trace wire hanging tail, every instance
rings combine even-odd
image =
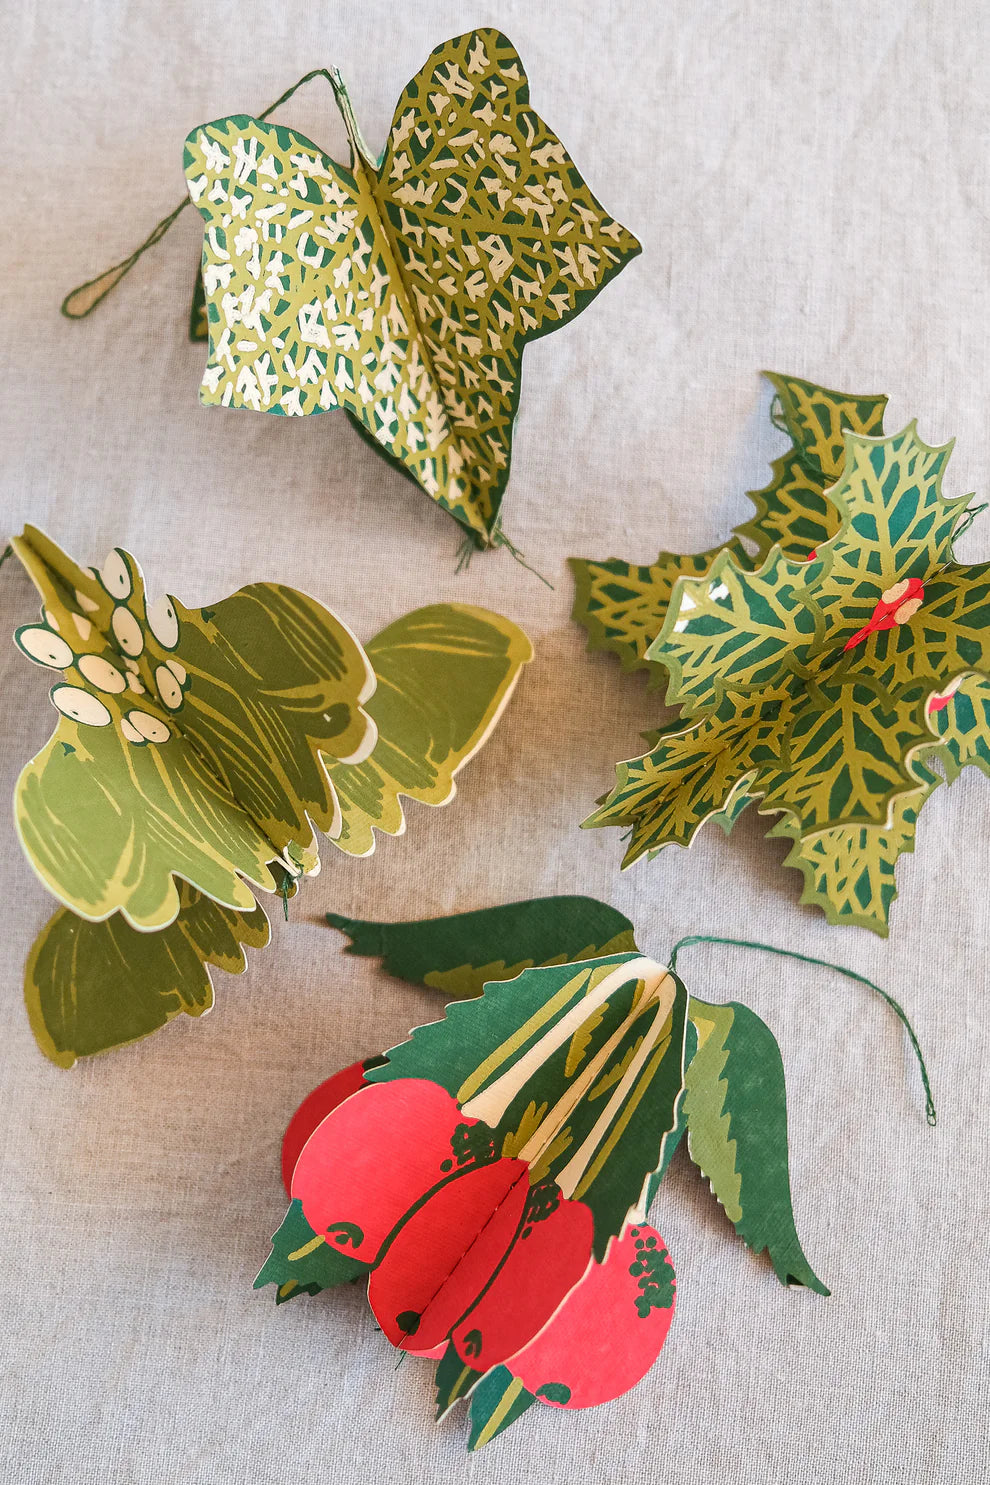
[[[71,319],[86,318],[105,299],[147,251],[156,245],[166,234],[185,208],[192,204],[188,194],[176,207],[157,223],[143,243],[121,262],[105,270],[96,277],[74,288],[65,296],[60,307],[61,315]],[[329,69],[320,68],[309,71],[257,116],[261,120],[265,120],[303,85],[319,76],[325,77],[334,89],[335,97],[339,98],[339,90]]]
[[[927,1123],[934,1127],[938,1121],[926,1063],[916,1034],[906,1012],[895,998],[865,977],[843,966],[795,951],[752,941],[720,936],[691,935],[683,938],[673,947],[669,960],[670,970],[675,970],[679,951],[686,947],[702,944],[715,944],[750,949],[792,959],[836,972],[872,990],[895,1012],[906,1031],[918,1063],[925,1095]]]

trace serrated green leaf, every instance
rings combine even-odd
[[[800,903],[820,906],[830,923],[847,923],[864,927],[886,938],[889,908],[896,896],[895,867],[900,854],[914,850],[915,823],[922,804],[940,781],[925,769],[926,781],[915,793],[902,795],[893,802],[893,817],[890,826],[845,826],[802,837],[797,820],[785,813],[767,834],[772,838],[786,838],[793,844],[783,864],[801,871],[805,880]]]
[[[31,1027],[42,1052],[61,1067],[71,1067],[78,1058],[100,1053],[144,1037],[182,1013],[201,1016],[214,1005],[209,965],[236,974],[242,972],[246,963],[241,945],[259,949],[269,941],[269,922],[260,906],[246,914],[217,904],[180,881],[178,915],[166,928],[154,933],[136,931],[118,914],[103,922],[89,923],[64,908],[55,913],[36,939],[25,966],[25,996]]]
[[[275,1300],[277,1305],[304,1294],[313,1295],[321,1291],[366,1275],[370,1266],[350,1257],[346,1253],[331,1245],[323,1235],[315,1233],[303,1217],[301,1201],[296,1199],[291,1202],[282,1223],[272,1239],[272,1252],[266,1260],[254,1283],[256,1289],[272,1284],[277,1285]]]
[[[924,800],[924,759],[940,750],[932,740],[942,726],[928,704],[953,690],[967,671],[990,672],[990,564],[968,568],[951,562],[951,538],[966,500],[944,500],[940,487],[950,446],[934,449],[918,440],[913,423],[902,434],[880,440],[848,435],[844,473],[829,494],[844,523],[810,562],[792,562],[776,547],[757,572],[742,570],[724,553],[703,580],[682,579],[650,658],[660,657],[672,676],[667,702],[683,704],[691,720],[662,729],[650,754],[618,765],[615,786],[586,824],[615,825],[631,832],[624,865],[671,843],[688,844],[706,818],[732,819],[755,799],[763,813],[785,813],[780,833],[794,840],[789,862],[806,872],[805,901],[820,901],[833,921],[857,921],[882,930],[893,893],[893,862],[907,846],[917,809]],[[964,716],[971,746],[984,730],[971,706]]]
[[[929,726],[941,741],[933,754],[941,761],[946,780],[950,784],[956,780],[964,767],[975,766],[990,775],[990,682],[979,677],[967,677],[955,688],[945,706],[929,712]]]
[[[491,544],[508,475],[524,345],[571,319],[640,249],[635,239],[604,213],[557,138],[530,107],[527,76],[511,43],[497,31],[484,28],[438,46],[400,97],[382,158],[368,155],[339,82],[334,85],[352,144],[352,168],[343,167],[292,130],[239,114],[194,129],[186,141],[185,166],[190,193],[206,223],[203,263],[211,349],[201,395],[204,402],[298,416],[344,407],[388,453],[402,461],[425,491],[486,544]]]
[[[802,379],[766,372],[776,391],[774,422],[793,439],[791,450],[773,463],[773,478],[766,488],[748,493],[756,508],[755,516],[735,529],[735,536],[753,541],[757,548],[757,562],[762,562],[773,546],[780,545],[791,560],[803,560],[838,532],[841,517],[826,492],[838,480],[843,468],[845,433],[852,432],[874,437],[882,435],[886,396],[864,397],[827,389]]]
[[[327,913],[327,921],[350,938],[346,953],[381,958],[384,971],[406,981],[439,989],[451,1000],[479,996],[486,983],[515,978],[523,969],[588,959],[597,956],[636,950],[631,922],[615,909],[588,897],[563,896],[531,900],[446,917],[399,923],[370,922]]]
[[[662,685],[665,675],[664,667],[647,659],[647,650],[656,636],[679,576],[705,576],[723,550],[730,550],[741,568],[751,561],[743,544],[733,539],[726,547],[686,556],[663,552],[650,565],[634,565],[613,557],[604,562],[573,558],[567,560],[576,581],[572,617],[588,631],[587,650],[616,653],[624,670],[646,670],[650,675],[650,686]]]
[[[781,1283],[803,1285],[821,1294],[829,1294],[806,1260],[794,1224],[789,1181],[785,1090],[783,1067],[776,1041],[761,1019],[742,1004],[710,1005],[691,997],[689,1015],[698,1032],[698,1048],[686,1071],[684,1108],[690,1157],[711,1183],[712,1190],[741,1237],[756,1254],[766,1250]]]
[[[791,437],[791,448],[773,463],[772,479],[764,489],[748,492],[757,514],[737,527],[724,545],[693,556],[661,552],[653,565],[635,565],[613,557],[604,562],[573,558],[569,562],[576,582],[572,617],[588,631],[588,650],[605,650],[617,654],[624,669],[648,671],[651,686],[662,684],[666,674],[661,662],[647,658],[647,650],[660,631],[678,577],[708,575],[717,556],[729,552],[739,570],[752,569],[764,560],[773,546],[780,545],[787,559],[801,561],[838,531],[841,517],[826,493],[842,472],[845,431],[880,436],[886,398],[844,394],[800,379],[767,372],[776,392],[777,425]],[[756,543],[757,559],[751,558],[742,539]]]

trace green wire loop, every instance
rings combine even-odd
[[[816,957],[758,942],[720,936],[692,935],[683,938],[672,949],[669,960],[670,970],[675,970],[678,953],[683,948],[699,944],[716,944],[751,949],[792,959],[836,972],[872,990],[892,1008],[904,1026],[918,1062],[926,1100],[926,1120],[933,1128],[938,1121],[926,1064],[917,1036],[905,1011],[896,999],[864,976],[845,967]]]
[[[94,278],[72,289],[65,297],[60,307],[61,315],[71,319],[86,318],[102,302],[148,250],[157,244],[192,201],[187,194],[176,207],[158,222],[141,245],[122,261],[105,270]],[[324,77],[331,85],[348,122],[352,117],[347,96],[339,77],[328,69],[320,68],[309,71],[262,112],[257,118],[264,120],[291,98],[300,87],[317,77]],[[363,148],[359,136],[352,140],[356,148]]]

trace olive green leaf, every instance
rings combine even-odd
[[[180,881],[178,914],[168,926],[156,932],[138,932],[119,913],[102,922],[90,923],[63,907],[53,915],[34,943],[25,967],[25,995],[30,1023],[40,1049],[58,1066],[70,1068],[78,1058],[103,1052],[149,1035],[182,1013],[197,1017],[212,1009],[213,995],[209,965],[237,974],[246,967],[242,946],[261,948],[269,942],[269,922],[260,906],[244,913],[219,905]]]
[[[417,610],[397,620],[367,643],[367,654],[377,676],[377,688],[365,707],[377,728],[378,742],[372,755],[363,762],[330,764],[329,771],[342,818],[333,842],[348,854],[365,855],[374,850],[375,830],[394,835],[404,832],[405,822],[400,795],[431,805],[444,805],[455,793],[455,774],[485,742],[511,696],[521,668],[533,655],[529,640],[517,626],[493,612],[455,604],[440,604]]]
[[[636,950],[632,925],[619,911],[588,897],[562,896],[530,900],[433,919],[394,923],[371,922],[328,912],[326,921],[352,940],[344,952],[381,959],[384,971],[412,983],[438,989],[450,1000],[471,998],[481,994],[485,984],[514,978],[524,969]]]
[[[564,1195],[585,1202],[594,1217],[594,1251],[598,1260],[645,1195],[650,1176],[662,1165],[666,1143],[675,1127],[682,1084],[687,994],[678,978],[651,961],[629,953],[564,965],[529,969],[513,980],[487,986],[480,997],[450,1004],[444,1021],[416,1028],[408,1041],[389,1051],[387,1064],[368,1073],[369,1082],[424,1077],[449,1090],[468,1116],[482,1122],[498,1150],[527,1160],[533,1182],[552,1176]]]
[[[673,842],[687,845],[706,818],[732,819],[754,799],[763,813],[783,813],[779,833],[793,840],[788,862],[806,873],[805,901],[827,902],[831,921],[857,921],[882,931],[892,894],[896,855],[910,847],[917,811],[933,787],[924,759],[952,752],[937,740],[952,723],[939,720],[968,674],[978,686],[990,668],[990,564],[966,567],[951,561],[951,541],[967,498],[946,501],[940,488],[951,445],[938,449],[922,443],[913,425],[887,439],[847,434],[844,472],[829,493],[842,525],[807,561],[796,562],[775,546],[757,571],[741,569],[729,551],[718,556],[704,579],[681,578],[648,659],[660,658],[670,677],[666,701],[684,706],[684,718],[660,732],[650,754],[617,766],[616,785],[586,825],[617,825],[631,833],[624,865]],[[970,705],[964,716],[966,761],[977,760],[987,719]]]
[[[268,863],[279,857],[292,874],[317,866],[312,820],[330,833],[340,825],[339,809],[326,769],[327,760],[359,760],[375,744],[375,727],[361,705],[375,685],[366,655],[345,626],[316,601],[277,585],[257,584],[208,609],[188,610],[172,598],[147,605],[140,567],[125,551],[114,550],[99,575],[79,567],[42,534],[30,526],[12,545],[43,596],[42,622],[20,628],[15,639],[28,658],[63,673],[50,695],[61,716],[54,738],[24,770],[16,788],[15,813],[24,849],[41,877],[61,902],[88,919],[104,918],[117,909],[137,928],[162,928],[179,908],[175,875],[227,906],[249,912],[255,902],[247,882],[271,892],[277,886]]]
[[[511,43],[495,30],[470,31],[438,47],[402,93],[380,161],[363,144],[339,78],[331,77],[352,144],[351,167],[345,168],[293,130],[239,114],[194,129],[186,141],[185,167],[190,195],[206,221],[202,269],[211,343],[201,395],[205,403],[301,416],[342,407],[484,546],[492,544],[509,467],[524,345],[572,318],[640,249],[634,238],[602,211],[558,139],[530,107],[527,76]]]
[[[682,576],[705,577],[720,554],[729,552],[740,571],[754,568],[778,544],[789,559],[802,561],[839,530],[840,515],[825,493],[841,474],[845,431],[881,435],[885,397],[861,397],[827,389],[800,379],[767,372],[775,391],[774,422],[791,438],[791,447],[773,463],[773,478],[764,489],[748,492],[757,514],[737,527],[726,544],[689,557],[662,551],[652,565],[634,565],[614,557],[605,561],[570,558],[576,586],[572,617],[588,632],[588,649],[614,652],[626,670],[645,669],[650,673],[650,687],[662,685],[665,675],[663,664],[646,653],[661,627],[677,581]],[[756,544],[757,560],[751,558],[743,540]]]
[[[784,1071],[775,1038],[758,1016],[741,1004],[709,1005],[692,997],[688,1008],[698,1034],[698,1049],[686,1069],[684,1107],[689,1155],[711,1183],[712,1190],[741,1237],[756,1254],[765,1249],[782,1283],[804,1285],[823,1295],[829,1292],[815,1275],[803,1253],[794,1224],[789,1181]]]
[[[303,1215],[301,1201],[293,1199],[272,1241],[272,1250],[254,1282],[254,1289],[276,1284],[275,1303],[279,1305],[303,1294],[313,1295],[323,1290],[352,1280],[367,1274],[369,1266],[351,1257],[333,1246],[325,1236],[314,1232]]]
[[[50,695],[60,714],[54,737],[22,771],[14,797],[17,828],[33,868],[67,909],[47,926],[31,953],[26,985],[33,1026],[45,1053],[63,1064],[151,1032],[184,1009],[197,1014],[212,1003],[206,962],[244,966],[235,945],[268,928],[252,889],[290,894],[297,880],[320,869],[315,825],[353,854],[373,848],[373,826],[396,834],[405,828],[399,794],[441,805],[453,795],[455,771],[482,745],[501,714],[531,647],[520,629],[488,611],[441,604],[400,619],[372,643],[382,680],[376,708],[383,736],[366,706],[377,683],[371,657],[343,624],[319,603],[283,585],[255,584],[206,609],[188,609],[171,597],[147,604],[141,569],[127,553],[116,548],[100,572],[81,568],[40,532],[30,527],[11,544],[44,598],[41,621],[20,627],[16,643],[33,662],[62,672]]]

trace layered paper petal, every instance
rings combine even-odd
[[[611,1400],[635,1385],[653,1365],[664,1343],[674,1314],[675,1274],[661,1237],[646,1224],[631,1227],[612,1247],[604,1263],[594,1265],[538,1336],[506,1363],[525,1388],[543,1402],[570,1408],[588,1407]]]
[[[419,1352],[440,1345],[479,1294],[483,1292],[510,1248],[526,1209],[529,1192],[529,1169],[525,1162],[510,1158],[473,1168],[445,1183],[399,1227],[369,1282],[369,1302],[388,1340],[397,1347],[408,1348],[410,1340]]]
[[[475,1121],[464,1120],[454,1099],[441,1087],[425,1080],[409,1079],[387,1084],[370,1086],[354,1093],[328,1115],[309,1138],[296,1163],[290,1185],[291,1197],[300,1199],[304,1215],[311,1228],[364,1262],[373,1262],[400,1219],[456,1165],[451,1145],[459,1126],[468,1126]]]

